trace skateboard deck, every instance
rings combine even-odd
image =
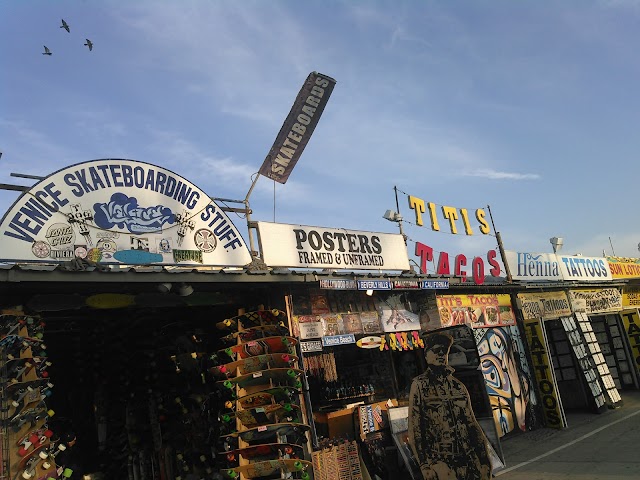
[[[230,358],[236,360],[253,356],[263,355],[269,353],[294,353],[293,350],[298,341],[295,338],[287,336],[278,336],[274,337],[267,337],[228,347],[219,351],[225,354]]]
[[[283,368],[292,366],[296,364],[298,357],[287,353],[274,353],[272,354],[267,354],[250,357],[222,365],[211,367],[210,370],[214,377],[220,379],[230,378],[243,375],[272,367],[279,368]]]
[[[282,322],[287,322],[287,314],[281,310],[273,309],[271,310],[260,310],[249,312],[226,319],[216,324],[217,328],[221,330],[230,330],[237,329],[239,324],[244,329],[264,325],[276,325]]]
[[[270,476],[279,472],[286,473],[300,473],[300,478],[309,478],[308,470],[312,470],[312,463],[306,460],[286,459],[278,459],[276,460],[270,460],[252,463],[236,467],[222,471],[226,478],[240,478],[240,474],[245,478],[250,479]]]
[[[237,399],[238,402],[243,409],[247,409],[275,403],[295,403],[296,397],[300,396],[300,390],[294,387],[282,386],[269,388],[243,396]]]
[[[268,325],[251,327],[245,330],[228,334],[220,339],[224,344],[231,345],[235,345],[238,341],[245,342],[271,336],[280,336],[289,334],[289,330],[284,323],[282,323],[275,325]]]
[[[306,432],[311,429],[308,424],[286,422],[288,423],[279,423],[253,427],[247,430],[236,432],[221,436],[221,438],[228,437],[239,438],[251,445],[267,443],[290,443],[302,445],[307,443]]]
[[[245,427],[250,428],[260,425],[288,422],[294,423],[300,421],[300,410],[299,406],[291,404],[273,404],[257,407],[244,410],[240,410],[236,412],[236,416],[242,423]]]
[[[98,294],[87,297],[85,301],[87,306],[98,309],[115,309],[128,307],[135,304],[135,296],[127,294],[107,293]]]
[[[235,393],[235,386],[243,388],[269,383],[270,381],[276,384],[270,386],[284,385],[298,388],[302,387],[300,377],[304,372],[301,370],[293,368],[271,368],[246,374],[241,376],[224,380],[218,380],[217,385],[224,391]]]
[[[291,459],[304,459],[304,448],[300,445],[284,443],[270,443],[236,449],[226,452],[220,453],[225,455],[227,462],[237,465],[239,461],[239,456],[246,460],[259,461],[269,460],[282,458]]]

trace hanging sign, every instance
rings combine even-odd
[[[271,267],[278,267],[365,270],[409,270],[409,261],[403,237],[398,234],[377,233],[331,228],[261,222],[257,222],[264,262]]]
[[[609,263],[602,257],[566,256],[553,254],[505,251],[505,257],[513,280],[536,281],[611,281],[613,277],[609,268]]]
[[[501,294],[494,295],[486,294],[467,294],[465,295],[437,295],[438,310],[442,327],[467,324],[473,328],[482,328],[515,325],[516,321],[509,294]]]
[[[3,246],[0,256],[2,261],[63,262],[78,257],[101,263],[223,266],[243,266],[251,262],[251,257],[242,236],[222,209],[204,192],[177,174],[158,166],[132,160],[104,159],[77,164],[58,171],[40,181],[21,196],[5,214],[0,225]]]
[[[631,349],[636,371],[640,374],[640,317],[637,309],[623,312],[622,315],[623,324],[629,341],[629,345]]]
[[[606,258],[613,278],[640,278],[640,258],[607,257]]]
[[[540,319],[547,320],[568,317],[572,315],[571,305],[565,293],[560,290],[555,292],[533,293],[518,293],[517,296],[524,319]]]
[[[356,343],[355,336],[352,334],[343,334],[345,335],[340,335],[326,336],[322,337],[322,345],[327,347],[328,346],[335,346],[348,344],[352,344]]]
[[[322,351],[323,349],[323,345],[321,341],[319,340],[314,340],[312,341],[301,341],[300,344],[301,349],[303,353],[316,352]]]
[[[340,290],[357,290],[357,285],[355,280],[342,280],[324,279],[319,280],[319,285],[321,289]]]
[[[580,290],[570,290],[569,292],[572,302],[584,300],[584,307],[583,311],[588,314],[607,313],[617,312],[622,310],[622,295],[618,289],[614,288],[606,288],[608,289]]]
[[[430,225],[433,231],[441,231],[440,223],[448,224],[449,230],[447,233],[458,234],[458,228],[463,227],[466,235],[473,235],[476,229],[482,234],[486,235],[490,233],[490,227],[486,217],[485,209],[479,208],[474,211],[474,219],[470,221],[470,216],[468,210],[464,208],[458,208],[450,206],[441,206],[441,215],[438,215],[437,205],[431,201],[426,203],[423,199],[410,195],[408,197],[409,208],[413,210],[415,214],[415,222],[417,226],[424,226],[423,214],[427,213],[430,220]],[[457,222],[460,220],[461,224]]]
[[[640,287],[629,287],[625,286],[623,289],[622,298],[622,303],[623,307],[640,308]]]
[[[316,126],[332,92],[336,82],[333,78],[313,71],[308,76],[274,142],[260,169],[259,173],[280,183],[285,184],[295,165],[299,159],[311,136]]]

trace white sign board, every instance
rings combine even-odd
[[[406,245],[402,236],[397,234],[376,233],[341,229],[261,222],[257,221],[264,263],[271,267],[314,268],[361,270],[409,270],[409,262]]]
[[[37,183],[20,197],[5,214],[0,225],[0,260],[56,263],[68,261],[76,257],[84,258],[99,263],[224,266],[243,266],[251,262],[251,257],[242,236],[225,213],[207,194],[180,176],[166,169],[139,161],[116,159],[105,159],[76,164],[54,173]]]
[[[612,275],[606,258],[601,257],[568,256],[552,254],[506,251],[505,256],[513,280],[536,281],[612,281]]]

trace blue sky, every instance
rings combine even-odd
[[[449,254],[482,255],[496,246],[496,237],[453,235],[415,226],[405,193],[429,202],[474,210],[489,205],[506,250],[551,252],[550,236],[564,237],[564,253],[600,257],[603,253],[639,257],[640,230],[638,211],[640,91],[640,0],[543,2],[537,1],[321,1],[89,1],[13,0],[0,3],[0,183],[30,183],[10,176],[11,171],[44,176],[70,164],[101,158],[128,158],[156,164],[175,171],[215,197],[243,200],[309,72],[318,71],[338,81],[313,136],[285,186],[261,176],[250,198],[254,220],[396,233],[396,226],[381,217],[387,209],[395,209],[394,185],[397,189],[411,253],[417,241]],[[16,192],[0,191],[0,211],[5,212],[17,197]],[[241,231],[246,232],[244,220],[230,215]],[[63,17],[71,27],[70,34],[59,28]],[[94,42],[92,53],[83,45],[86,37]],[[54,55],[40,55],[46,44]]]

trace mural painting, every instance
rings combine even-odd
[[[517,327],[500,327],[496,328],[482,328],[474,330],[480,356],[481,368],[484,377],[497,430],[501,437],[515,429],[525,431],[529,425],[535,399],[531,386],[530,377],[522,366],[520,352],[524,352],[522,346],[518,346],[512,335],[514,329],[517,336]]]

